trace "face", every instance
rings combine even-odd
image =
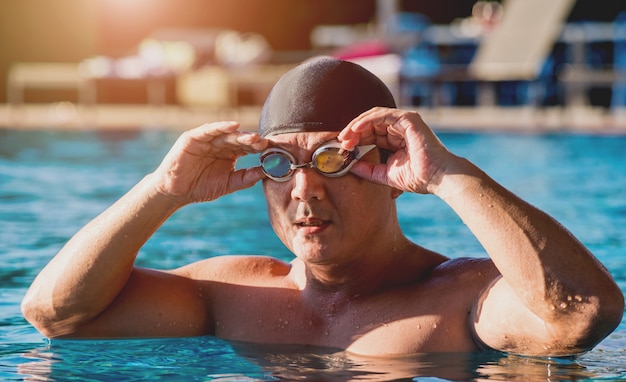
[[[281,182],[269,179],[263,181],[270,220],[277,235],[294,254],[307,262],[323,264],[333,264],[343,259],[361,256],[369,249],[374,249],[378,238],[386,223],[396,218],[394,194],[391,188],[375,184],[360,178],[350,173],[337,177],[330,177],[323,175],[313,168],[302,167],[294,170],[291,178]],[[272,146],[290,152],[297,165],[310,162],[315,151],[324,144],[336,138],[337,133],[322,132],[318,133],[293,133],[271,136]],[[379,161],[377,150],[372,150],[359,160],[364,161]]]

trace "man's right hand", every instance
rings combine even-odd
[[[264,177],[263,173],[259,167],[235,170],[235,163],[238,158],[247,154],[260,152],[267,147],[268,141],[255,133],[247,133],[238,131],[239,126],[238,122],[216,122],[201,126],[183,133],[178,139],[155,172],[151,175],[156,189],[159,193],[176,199],[182,204],[214,200],[224,195],[246,188],[250,187]]]

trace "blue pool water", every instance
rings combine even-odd
[[[365,359],[330,350],[306,347],[239,344],[208,337],[173,339],[94,341],[47,341],[20,316],[19,303],[34,276],[78,229],[122,195],[145,174],[154,169],[179,133],[140,130],[129,132],[73,132],[0,130],[0,380],[76,381],[211,380],[309,380],[320,381],[379,380],[451,381],[456,380],[529,380],[533,381],[626,380],[626,324],[624,320],[617,330],[592,351],[574,360],[537,359],[509,356],[498,353],[470,354],[422,354],[394,360]],[[474,161],[505,186],[532,203],[549,212],[579,237],[611,271],[622,290],[626,291],[626,145],[625,136],[440,133],[443,142],[455,152]],[[158,268],[171,268],[210,256],[247,253],[271,255],[288,260],[292,257],[274,235],[268,223],[260,186],[212,202],[185,207],[174,215],[141,250],[137,265]],[[409,237],[425,246],[453,257],[484,255],[478,243],[448,207],[434,197],[404,194],[399,200],[402,226]],[[243,160],[242,167],[255,163],[253,157]]]

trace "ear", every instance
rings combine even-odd
[[[404,192],[395,188],[392,188],[391,191],[391,195],[393,199],[396,199]]]

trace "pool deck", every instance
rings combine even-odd
[[[13,106],[0,103],[0,128],[40,130],[75,130],[98,129],[116,130],[131,129],[150,129],[184,130],[208,122],[224,120],[234,120],[240,122],[244,130],[255,130],[258,118],[260,107],[254,106],[220,109],[203,108],[193,109],[170,105],[163,106],[102,104],[86,107],[66,102],[45,104],[28,104]],[[559,132],[609,134],[626,135],[626,109],[614,111],[601,108],[581,107],[568,109],[560,107],[549,108],[511,107],[507,108],[489,107],[441,107],[437,108],[415,108],[430,126],[439,131],[510,131],[526,133]]]

